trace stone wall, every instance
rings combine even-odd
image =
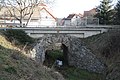
[[[86,69],[86,70],[94,72],[101,73],[104,71],[105,67],[103,63],[101,62],[103,61],[101,61],[88,49],[86,47],[81,41],[80,39],[74,37],[74,39],[73,37],[70,41],[69,51],[68,49],[69,53],[68,55],[69,59],[69,65],[73,65],[82,69]]]
[[[86,69],[86,70],[94,72],[101,73],[103,72],[105,68],[104,63],[101,62],[103,61],[101,61],[88,49],[86,47],[82,42],[81,40],[75,37],[74,37],[67,35],[45,35],[42,39],[38,40],[38,41],[34,47],[31,52],[31,54],[35,54],[32,56],[37,62],[42,63],[43,63],[43,62],[45,58],[45,52],[51,44],[57,43],[61,43],[64,44],[67,48],[68,46],[68,65],[77,67],[82,69]]]

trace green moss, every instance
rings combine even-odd
[[[0,80],[8,80],[10,79],[6,78],[0,77]]]
[[[65,67],[67,68],[63,68],[62,71],[60,71],[64,76],[66,79],[67,80],[104,80],[104,79],[103,75],[95,73],[89,72],[85,70],[82,70],[78,68],[72,67]]]
[[[8,67],[4,68],[5,71],[12,74],[16,74],[17,72],[15,68],[16,67]]]

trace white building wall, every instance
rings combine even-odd
[[[49,14],[46,10],[43,9],[43,10],[39,11],[39,14],[38,14],[37,18],[35,18],[36,20],[30,20],[30,22],[28,22],[28,25],[26,27],[56,27],[56,24],[57,22],[56,22],[56,18],[53,17],[53,16],[51,16],[52,14]],[[17,26],[19,26],[18,24],[20,24],[20,22],[18,20],[1,20],[1,22],[6,23],[6,24],[10,24],[8,26],[13,26],[13,25],[16,26],[17,23]],[[23,25],[27,23],[27,20],[26,20],[23,22]],[[31,17],[31,19],[35,17]],[[13,24],[14,22],[15,24]],[[37,19],[39,19],[37,20]]]
[[[71,25],[74,26],[79,26],[81,23],[81,18],[78,16],[74,16],[71,20]]]
[[[43,27],[55,27],[56,25],[56,21],[52,19],[45,19],[41,18],[43,19],[39,20],[38,25],[41,25]]]
[[[71,20],[65,20],[64,26],[71,26]]]
[[[38,23],[40,24],[38,25],[42,25],[44,27],[56,27],[56,21],[49,13],[44,10],[40,11],[40,18]]]
[[[76,16],[74,16],[71,20],[71,25],[74,26],[76,25]]]
[[[65,20],[64,26],[65,25],[66,26],[79,26],[81,23],[81,17],[79,16],[75,16],[70,20]]]
[[[38,21],[34,22],[36,21],[32,22],[29,22],[27,26],[28,27],[39,27]]]

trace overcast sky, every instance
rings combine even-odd
[[[54,6],[53,5],[52,10],[55,16],[59,18],[67,17],[69,14],[74,13],[78,13],[76,14],[80,13],[83,14],[84,11],[87,11],[93,8],[94,8],[99,5],[101,0],[56,0]],[[113,0],[115,4],[115,2],[118,0]]]

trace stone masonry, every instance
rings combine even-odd
[[[38,41],[34,47],[31,51],[31,54],[34,55],[30,57],[34,58],[37,62],[42,63],[43,63],[43,62],[45,59],[45,52],[51,44],[57,43],[61,43],[65,45],[67,48],[68,46],[68,55],[67,53],[68,57],[67,55],[68,59],[68,63],[70,66],[74,66],[79,68],[81,69],[85,69],[92,72],[102,73],[103,72],[105,68],[104,63],[101,62],[103,61],[101,61],[88,49],[86,47],[79,38],[74,37],[67,35],[63,35],[58,34],[54,35],[46,35],[41,39],[38,40]]]

